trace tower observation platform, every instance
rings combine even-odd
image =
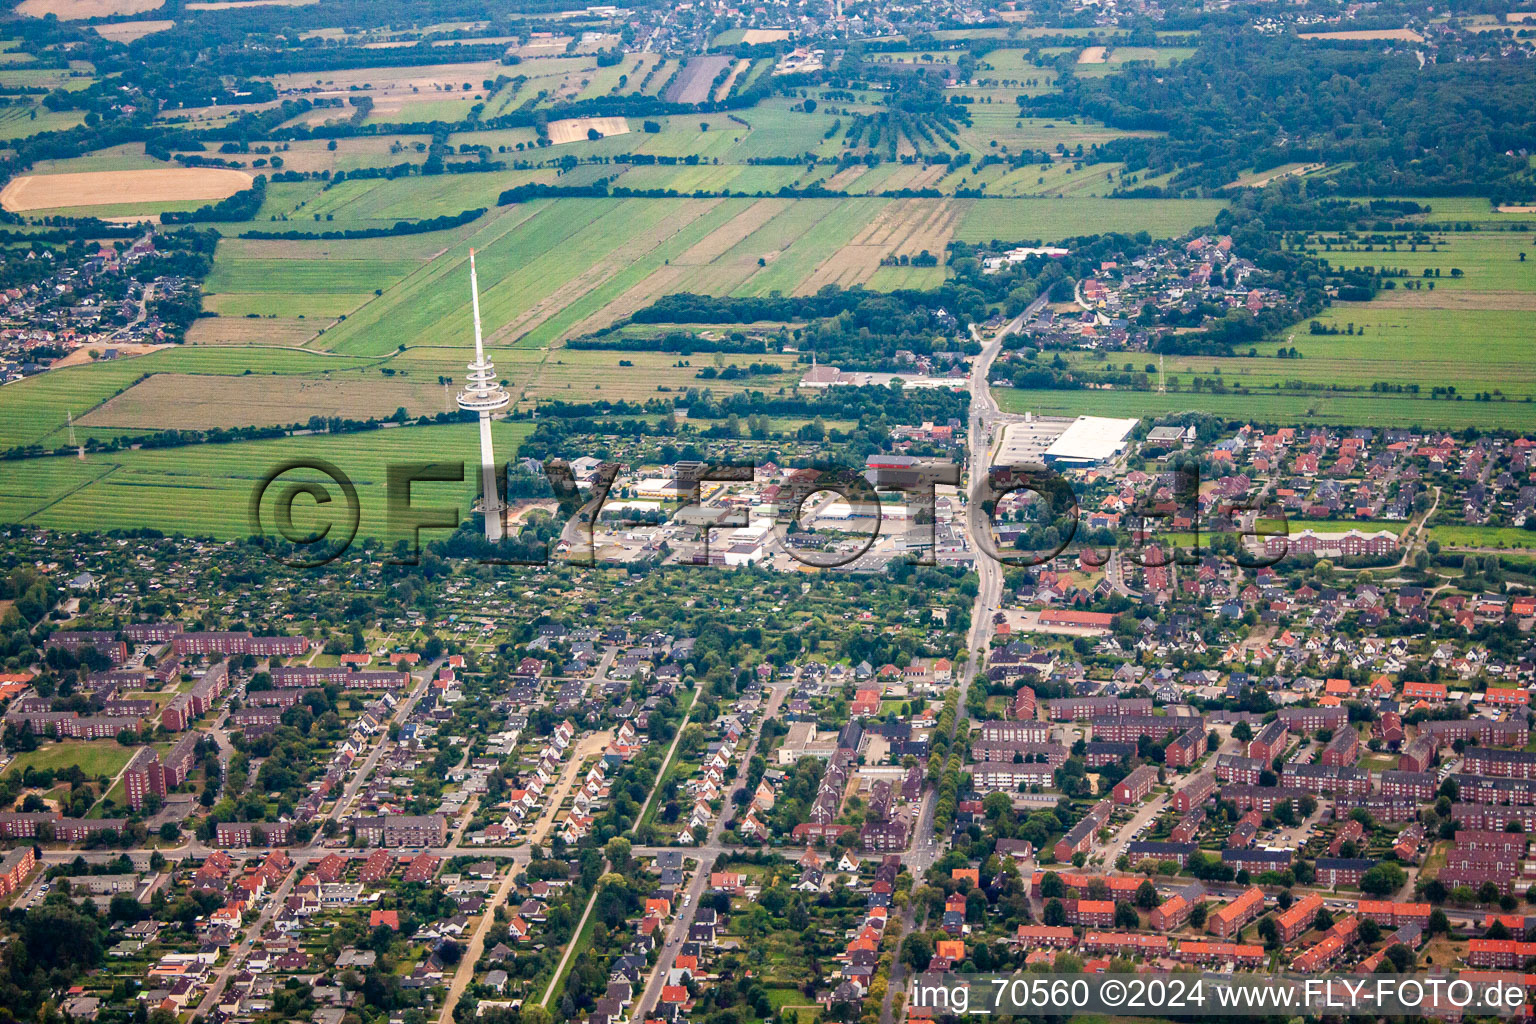
[[[481,496],[475,507],[482,513],[487,539],[493,542],[501,540],[504,534],[504,507],[497,481],[496,466],[490,426],[492,413],[510,406],[511,398],[497,378],[492,362],[485,356],[478,298],[478,285],[474,250],[469,250],[475,350],[475,360],[468,364],[467,387],[456,396],[459,408],[478,413],[481,451]]]

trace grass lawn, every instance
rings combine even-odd
[[[114,775],[124,767],[133,755],[135,748],[123,746],[110,739],[88,741],[72,740],[42,743],[37,750],[18,754],[7,770],[7,774],[24,772],[30,766],[40,770],[52,769],[57,771],[77,764],[86,775],[93,777]]]
[[[1428,532],[1429,539],[1436,540],[1444,547],[1536,548],[1536,531],[1512,527],[1498,527],[1451,525],[1431,527]]]
[[[550,1000],[558,1001],[570,972],[583,951],[590,946],[599,914],[588,914],[585,925],[573,939],[573,947],[563,969],[556,977],[548,989],[547,998],[541,1000],[541,1005],[549,1005]],[[589,901],[596,898],[595,888]]]
[[[646,806],[636,821],[636,828],[653,822],[658,804],[656,798],[668,776],[677,764],[677,756],[681,743],[676,746],[669,745],[669,756],[656,777],[656,782],[647,798]],[[679,704],[686,712],[692,705],[696,691],[683,691],[679,698]],[[679,729],[678,736],[687,726],[688,720],[686,714]]]
[[[782,1010],[786,1006],[804,1006],[815,1005],[813,1000],[795,987],[775,987],[765,987],[764,990],[775,1012]]]
[[[120,814],[122,809],[128,807],[125,780],[119,777],[110,788],[92,808],[87,816],[93,818],[106,817],[109,801]]]
[[[35,107],[15,106],[0,109],[0,139],[17,139],[47,131],[64,131],[83,123],[84,111],[51,111],[39,105]]]
[[[1431,879],[1437,877],[1439,872],[1446,866],[1450,844],[1440,842],[1434,844],[1422,863],[1418,877],[1422,879]]]

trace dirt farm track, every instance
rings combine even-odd
[[[109,171],[19,176],[8,183],[0,194],[0,206],[11,212],[58,208],[135,203],[176,202],[223,199],[251,185],[252,177],[245,172],[221,168],[169,168],[162,169]]]

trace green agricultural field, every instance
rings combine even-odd
[[[1041,92],[1051,87],[1058,73],[1052,65],[1053,57],[1043,49],[1039,58],[1046,66],[1038,66],[1030,59],[1029,51],[1021,49],[1001,49],[987,53],[979,60],[976,77],[980,79],[998,79],[1008,84],[1009,88],[1016,92],[1032,93],[1035,87],[1019,86],[1021,82],[1032,80],[1041,83]]]
[[[869,282],[869,287],[881,291],[893,291],[905,289],[928,290],[941,286],[945,278],[945,271],[943,267],[912,267],[882,267],[875,271]]]
[[[266,187],[266,195],[262,206],[250,223],[230,224],[228,229],[219,229],[227,236],[251,229],[268,230],[314,230],[308,225],[298,223],[287,225],[283,223],[293,218],[311,202],[324,193],[327,183],[316,181],[290,182],[269,182]]]
[[[649,68],[656,64],[657,58],[655,54],[628,54],[619,64],[598,68],[585,77],[589,83],[578,96],[578,100],[598,99],[606,96],[632,93]]]
[[[482,312],[488,341],[536,345],[553,331],[529,335],[558,314],[573,322],[579,315],[578,301],[595,302],[594,289],[619,287],[633,275],[658,268],[690,242],[692,222],[719,207],[721,200],[569,199],[556,202],[542,201],[506,208],[464,244],[454,246],[328,334],[324,344],[338,351],[383,353],[397,346],[470,338],[467,250],[472,243],[478,250]],[[614,224],[624,224],[623,232],[614,232]]]
[[[57,216],[62,217],[135,218],[152,223],[160,213],[173,212],[191,212],[207,204],[205,200],[181,200],[176,201],[117,203],[83,206],[39,208],[26,211],[28,216],[39,217]]]
[[[1322,328],[1339,333],[1313,334],[1306,323],[1289,329],[1278,346],[1254,346],[1251,353],[1232,357],[1172,356],[1165,359],[1165,372],[1188,390],[1190,378],[1220,379],[1228,387],[1250,388],[1264,402],[1283,400],[1275,391],[1292,393],[1287,401],[1305,409],[1313,403],[1370,402],[1359,408],[1395,408],[1387,423],[1449,426],[1481,423],[1522,428],[1536,420],[1530,403],[1536,400],[1536,368],[1528,358],[1530,317],[1536,310],[1536,257],[1520,262],[1519,255],[1529,249],[1530,237],[1520,232],[1488,231],[1434,236],[1433,248],[1363,251],[1320,250],[1319,255],[1339,266],[1405,268],[1411,273],[1368,303],[1337,303],[1315,318]],[[1460,401],[1431,401],[1433,390],[1453,386]],[[1432,292],[1423,276],[1424,268],[1440,269]],[[1076,364],[1090,373],[1097,360],[1078,356]],[[1296,348],[1301,358],[1277,359],[1280,349]],[[1451,338],[1476,338],[1475,346],[1447,345]],[[1366,390],[1345,395],[1333,390],[1343,384]],[[1370,395],[1372,385],[1405,393]],[[1493,395],[1495,402],[1473,401],[1480,394]],[[1406,289],[1404,283],[1425,283],[1424,288]],[[1111,355],[1109,362],[1117,366],[1126,361]]]
[[[1494,429],[1529,430],[1536,426],[1536,406],[1524,403],[1481,403],[1469,401],[1431,401],[1426,397],[1319,392],[1296,394],[1263,392],[1215,394],[1183,391],[1165,393],[1119,390],[1056,390],[998,389],[996,398],[1005,412],[1051,415],[1096,415],[1116,417],[1151,417],[1196,411],[1235,420],[1269,424],[1350,426],[1363,424],[1457,430],[1472,426]]]
[[[821,156],[835,156],[840,150],[839,138],[823,139],[838,118],[821,110],[809,114],[790,110],[788,100],[777,99],[761,103],[750,110],[736,114],[751,125],[750,130],[732,122],[728,129],[744,138],[730,152],[730,159],[737,160],[776,156],[791,156],[811,152]],[[846,128],[849,118],[841,118]]]
[[[381,356],[400,348],[470,339],[467,257],[470,246],[478,250],[484,327],[489,344],[538,348],[610,323],[664,294],[687,290],[718,294],[765,295],[776,290],[787,294],[838,277],[838,259],[850,259],[844,282],[864,281],[876,288],[932,287],[945,279],[945,268],[880,268],[867,247],[838,253],[887,210],[889,199],[853,197],[843,200],[775,200],[704,199],[570,198],[496,207],[480,220],[449,232],[354,242],[229,240],[221,243],[209,284],[209,307],[223,316],[200,322],[193,339],[228,344],[272,343],[279,339],[335,352]],[[1061,238],[1112,228],[1174,235],[1213,218],[1221,203],[1210,201],[1073,199],[904,200],[891,229],[903,248],[941,253],[950,236],[982,242],[1006,231],[1005,241]],[[618,180],[631,187],[772,192],[793,181],[830,179],[799,166],[694,165],[632,167]],[[336,203],[334,227],[363,222],[350,217],[394,210],[423,179],[395,183],[347,182],[307,201],[305,214]],[[944,168],[885,165],[844,180],[878,189],[942,177]],[[959,219],[918,229],[941,202],[950,204]]]
[[[976,199],[960,224],[955,237],[968,242],[1041,240],[1048,241],[1107,231],[1135,232],[1144,229],[1155,237],[1175,237],[1201,225],[1211,223],[1224,204],[1216,200],[1065,198],[1057,199]]]
[[[517,146],[521,144],[526,147],[536,146],[537,135],[532,127],[519,127],[468,132],[455,132],[449,138],[449,143],[456,148],[461,144],[486,145],[496,150],[500,147],[508,147],[515,155]],[[497,153],[497,159],[507,159],[507,154]]]
[[[316,375],[371,364],[371,359],[275,349],[219,349],[174,347],[141,356],[60,369],[5,385],[0,394],[8,415],[0,417],[0,449],[33,444],[55,447],[67,444],[66,414],[73,414],[76,419],[149,373],[176,373],[242,375],[247,373]],[[112,432],[77,427],[77,438],[83,442],[90,436],[106,437]],[[5,473],[10,476],[29,463],[11,463]]]
[[[761,58],[754,61],[750,68],[738,78],[736,85],[733,90],[734,94],[739,94],[750,88],[760,80],[763,75],[770,73],[776,61],[771,58]]]
[[[23,89],[33,89],[77,91],[92,85],[93,77],[89,71],[76,68],[39,68],[12,64],[0,68],[0,87],[8,90]]]
[[[721,396],[749,389],[762,390],[794,385],[804,371],[793,355],[724,355],[717,359],[703,354],[685,358],[688,366],[676,366],[681,357],[669,353],[561,349],[540,362],[523,391],[530,399],[571,401],[620,400],[642,402],[658,396],[663,388],[675,393],[693,387],[706,388]],[[698,374],[707,367],[766,363],[776,364],[786,369],[783,374],[730,380],[700,379]]]
[[[1412,245],[1400,243],[1389,249],[1377,246],[1370,251],[1326,247],[1315,243],[1306,250],[1339,267],[1373,267],[1379,270],[1408,271],[1407,281],[1393,281],[1399,294],[1379,293],[1378,300],[1395,304],[1430,306],[1452,302],[1441,292],[1486,292],[1490,298],[1479,300],[1478,306],[1511,301],[1505,292],[1536,293],[1536,231],[1488,230],[1484,231],[1434,233],[1427,244]],[[1438,271],[1434,291],[1403,289],[1402,283],[1420,283],[1426,270]],[[1523,308],[1536,311],[1536,302],[1526,298]],[[1536,216],[1529,222],[1536,227]]]
[[[388,227],[401,220],[419,220],[459,213],[466,209],[493,207],[502,190],[518,182],[500,174],[477,174],[417,176],[392,179],[357,179],[340,182],[312,196],[296,213],[291,224],[272,226],[272,230],[322,231],[364,227]]]
[[[1430,213],[1412,218],[1431,223],[1470,223],[1482,226],[1504,226],[1514,224],[1536,224],[1536,213],[1524,212],[1500,212],[1487,199],[1479,197],[1400,197],[1430,208]],[[1363,203],[1369,199],[1356,199]]]
[[[1060,161],[1047,166],[1027,166],[1012,172],[1006,166],[994,165],[979,169],[967,168],[942,180],[938,186],[943,192],[963,188],[982,188],[989,193],[1025,197],[1091,197],[1105,194],[1116,188],[1123,165],[1111,163],[1081,165]]]
[[[28,486],[40,507],[26,511],[8,495],[0,495],[0,518],[63,530],[152,527],[171,532],[228,539],[246,537],[253,531],[248,512],[251,496],[268,473],[298,458],[327,459],[349,477],[359,491],[360,536],[392,541],[386,515],[386,484],[389,465],[463,459],[466,469],[464,483],[426,483],[413,486],[413,502],[423,508],[457,505],[465,519],[475,492],[479,437],[470,423],[439,426],[398,428],[335,436],[316,436],[92,455],[83,463],[66,456],[27,461]],[[340,503],[340,489],[312,470],[291,470],[267,492],[262,521],[272,528],[274,502],[288,482],[311,481],[324,484]],[[493,429],[498,451],[509,458],[532,428],[528,423],[496,422]],[[321,528],[323,510],[302,496],[294,504],[294,524],[301,531]],[[82,465],[92,478],[81,481]]]
[[[40,106],[12,106],[0,108],[0,139],[8,140],[21,138],[42,132],[67,130],[83,123],[84,111],[52,111]]]
[[[287,317],[332,317],[349,312],[375,297],[373,292],[392,286],[420,265],[412,260],[332,260],[312,262],[280,259],[220,259],[205,282],[206,308],[228,318],[252,315]]]
[[[788,294],[814,271],[821,262],[845,244],[884,207],[888,201],[852,198],[845,200],[822,200],[802,201],[816,204],[815,209],[805,211],[815,218],[813,222],[793,244],[751,277],[733,293],[740,295],[766,295],[776,290]]]
[[[1304,353],[1301,365],[1316,357],[1345,364],[1352,370],[1348,377],[1331,377],[1367,386],[1376,381],[1419,384],[1421,391],[1452,385],[1469,400],[1474,392],[1500,390],[1514,400],[1536,395],[1536,369],[1529,361],[1530,313],[1512,310],[1442,310],[1396,309],[1373,304],[1338,304],[1317,318],[1323,325],[1346,331],[1353,322],[1356,336],[1313,336],[1298,328],[1288,341]],[[1315,380],[1330,373],[1330,368],[1295,365],[1285,369],[1288,376]],[[1446,345],[1447,338],[1477,338],[1477,349],[1472,352]]]
[[[1283,340],[1283,348],[1296,347],[1302,359],[1277,359],[1267,344],[1252,357],[1170,356],[1163,361],[1166,375],[1187,385],[1191,377],[1217,378],[1230,387],[1300,391],[1346,386],[1367,389],[1378,383],[1411,390],[1416,387],[1426,401],[1435,388],[1453,386],[1467,403],[1480,393],[1497,393],[1502,403],[1522,403],[1536,395],[1536,369],[1524,355],[1530,315],[1508,310],[1412,310],[1384,308],[1376,304],[1340,304],[1319,316],[1317,321],[1345,332],[1354,324],[1356,335],[1310,335],[1304,327],[1293,328]],[[1458,336],[1477,337],[1480,345],[1475,351],[1449,348],[1444,339]],[[1115,366],[1127,360],[1139,368],[1145,358],[1120,359],[1118,352],[1110,357]]]
[[[1021,117],[1018,107],[1010,103],[972,104],[967,107],[973,123],[958,130],[957,135],[962,144],[979,156],[992,151],[992,141],[1014,152],[1025,150],[1046,150],[1055,153],[1060,145],[1071,151],[1114,140],[1146,133],[1127,132],[1096,123]]]
[[[43,510],[63,497],[100,479],[109,468],[89,459],[49,458],[7,462],[0,480],[0,520],[9,523],[24,522],[30,516]]]
[[[479,229],[406,276],[332,328],[315,344],[339,352],[384,355],[401,345],[441,345],[448,339],[470,339],[467,249],[477,247],[485,334],[492,344],[539,348],[621,317],[664,294],[685,290],[746,294],[793,291],[882,211],[887,200],[762,200],[778,207],[755,209],[755,199],[587,199],[541,200],[497,210]],[[787,168],[743,168],[752,171],[782,171]]]
[[[1073,74],[1084,77],[1102,77],[1120,72],[1125,64],[1136,61],[1149,61],[1160,67],[1165,67],[1176,61],[1185,60],[1194,55],[1195,49],[1186,47],[1158,47],[1118,46],[1111,49],[1106,62],[1094,64],[1077,63],[1073,68]]]
[[[128,143],[92,152],[83,156],[67,159],[38,161],[31,169],[29,173],[37,174],[152,169],[159,169],[167,166],[164,162],[146,155],[143,143]]]
[[[1536,531],[1513,527],[1491,527],[1459,525],[1433,526],[1428,531],[1428,539],[1439,542],[1444,548],[1475,548],[1530,549],[1536,548]]]
[[[451,124],[461,122],[467,118],[471,110],[484,96],[483,92],[453,94],[441,93],[442,98],[406,102],[396,106],[376,108],[366,119],[365,125],[411,124],[438,121]]]

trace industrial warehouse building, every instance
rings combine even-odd
[[[1094,466],[1108,461],[1125,451],[1128,437],[1139,422],[1135,419],[1080,416],[1044,452],[1045,464],[1066,468]]]

